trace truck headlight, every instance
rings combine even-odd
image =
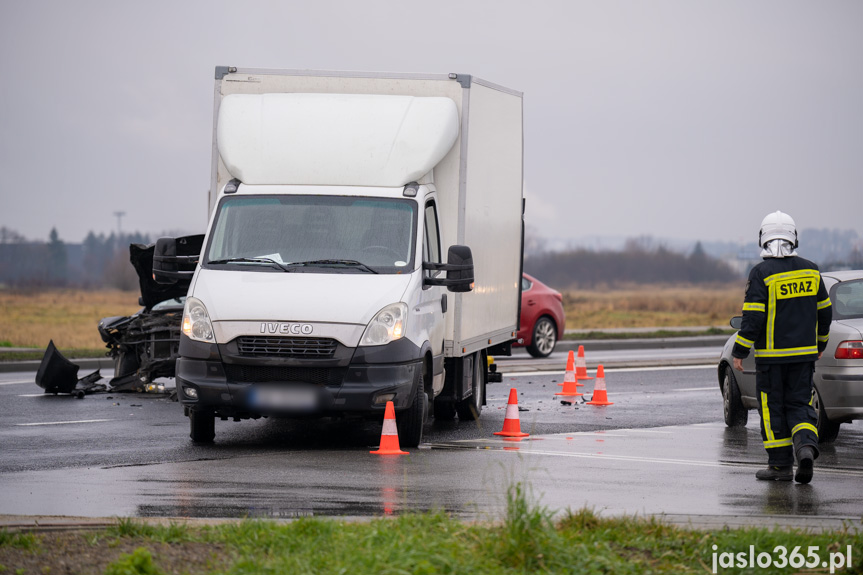
[[[400,339],[404,336],[407,314],[407,305],[403,303],[396,303],[387,306],[378,312],[368,325],[360,341],[360,346],[373,346],[386,344],[396,340]]]
[[[182,333],[193,340],[204,342],[216,343],[215,341],[212,324],[205,306],[199,299],[192,297],[187,297],[184,308],[182,324]]]

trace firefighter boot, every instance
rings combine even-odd
[[[813,474],[813,463],[815,456],[815,452],[811,446],[804,446],[797,452],[798,465],[796,474],[794,478],[798,483],[807,484],[812,480]]]
[[[761,480],[792,481],[793,476],[793,466],[768,466],[766,469],[760,470],[756,473],[756,479]]]

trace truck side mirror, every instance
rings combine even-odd
[[[164,237],[158,239],[155,245],[153,257],[153,277],[156,282],[162,284],[173,284],[180,280],[190,281],[200,256],[200,252],[202,248],[204,234],[174,238]]]
[[[460,293],[473,291],[474,283],[474,269],[471,250],[468,246],[454,245],[449,248],[446,264],[423,262],[423,269],[445,271],[447,275],[446,279],[432,278],[424,278],[424,285],[444,286],[450,291]]]

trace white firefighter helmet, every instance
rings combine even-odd
[[[792,243],[795,249],[798,247],[798,237],[795,223],[792,217],[780,211],[776,211],[767,215],[762,221],[759,233],[759,247],[763,247],[767,242],[778,238],[786,240]]]

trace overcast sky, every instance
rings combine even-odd
[[[858,0],[691,1],[406,1],[326,0],[118,2],[3,0],[0,4],[0,162],[2,169],[0,224],[33,239],[45,239],[54,225],[65,241],[80,242],[89,230],[108,233],[117,229],[116,211],[124,211],[122,230],[157,234],[165,230],[204,231],[211,150],[213,72],[215,66],[436,73],[465,72],[525,93],[525,186],[528,224],[550,238],[598,235],[753,241],[763,215],[778,208],[793,215],[799,227],[863,229],[863,3]]]

